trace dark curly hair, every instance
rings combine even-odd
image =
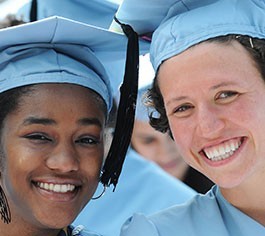
[[[265,39],[252,38],[248,36],[240,35],[228,35],[226,36],[221,36],[209,39],[207,42],[215,42],[219,43],[228,44],[235,40],[241,44],[249,53],[252,58],[255,65],[260,72],[263,79],[265,81]],[[154,108],[158,112],[159,116],[154,117],[151,112],[149,116],[150,121],[150,125],[157,130],[163,133],[169,133],[172,138],[172,136],[167,117],[163,99],[158,83],[159,68],[154,80],[151,89],[148,90],[145,96],[146,100],[145,105]]]

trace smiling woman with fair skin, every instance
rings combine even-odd
[[[205,236],[216,235],[225,236],[236,235],[247,236],[251,235],[260,236],[265,235],[265,203],[263,183],[265,176],[265,137],[264,133],[265,109],[265,30],[264,20],[265,2],[256,0],[243,1],[237,0],[209,0],[205,1],[187,0],[169,0],[166,4],[160,0],[135,2],[130,0],[125,0],[117,13],[118,19],[131,25],[140,35],[144,35],[151,40],[150,58],[156,73],[156,78],[148,95],[150,104],[158,111],[159,116],[151,117],[150,122],[153,127],[162,132],[171,132],[181,155],[188,164],[202,173],[213,181],[215,185],[206,195],[197,195],[192,201],[165,210],[151,216],[136,214],[124,224],[121,235],[126,236],[134,235],[163,236],[181,235],[185,236],[198,235]]]
[[[164,101],[170,128],[184,158],[192,166],[205,174],[220,186],[221,191],[228,201],[239,208],[244,194],[254,182],[258,183],[263,179],[265,164],[265,159],[258,157],[263,157],[265,153],[263,131],[262,127],[265,116],[264,106],[265,96],[265,85],[260,73],[249,54],[238,42],[234,41],[226,45],[218,43],[203,43],[192,48],[183,53],[164,62],[159,71],[158,81]],[[250,215],[252,210],[245,208],[241,209]],[[254,203],[257,198],[254,193],[250,202]],[[261,214],[260,220],[265,222]],[[174,73],[175,79],[170,78]],[[194,92],[193,86],[197,87]],[[259,203],[257,209],[261,208]]]

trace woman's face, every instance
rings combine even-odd
[[[11,210],[13,226],[19,228],[22,224],[37,228],[61,228],[71,223],[92,196],[97,186],[103,155],[103,144],[102,140],[105,117],[102,107],[91,91],[80,86],[67,84],[44,84],[34,86],[33,92],[24,96],[18,109],[8,115],[5,120],[1,138],[2,148],[3,168],[1,172],[1,184],[7,197]]]
[[[134,149],[141,155],[145,158],[152,161],[156,162],[160,167],[170,174],[177,178],[182,180],[185,176],[188,166],[180,155],[177,149],[175,142],[170,138],[168,134],[164,134],[158,131],[151,127],[149,123],[144,121],[136,120],[134,124],[133,134],[132,135],[131,142]]]
[[[264,179],[265,159],[265,137],[264,133],[265,127],[265,86],[260,74],[246,50],[239,43],[234,41],[230,44],[210,43],[203,43],[193,47],[183,53],[164,62],[160,68],[158,81],[164,101],[171,130],[181,154],[189,164],[207,176],[223,188],[231,188],[245,184]]]

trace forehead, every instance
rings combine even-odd
[[[188,73],[196,73],[196,68],[199,69],[203,67],[206,73],[208,70],[213,72],[215,68],[218,68],[224,70],[227,68],[231,67],[231,62],[233,62],[233,66],[238,65],[237,67],[234,67],[234,71],[239,69],[244,70],[243,64],[244,65],[249,67],[254,65],[254,61],[247,50],[238,42],[234,40],[229,42],[209,41],[204,42],[191,47],[183,52],[164,61],[161,65],[158,74],[159,78],[162,77],[165,72],[172,71],[178,72],[178,75],[182,76]]]
[[[64,83],[47,83],[45,84],[39,84],[31,85],[19,88],[17,89],[22,89],[21,95],[19,98],[20,100],[18,101],[19,107],[27,106],[31,105],[32,107],[35,106],[39,109],[43,108],[37,106],[40,103],[46,104],[52,108],[53,101],[59,103],[63,105],[70,102],[76,101],[76,104],[72,104],[76,106],[80,105],[78,103],[84,102],[88,104],[87,106],[89,107],[89,101],[93,101],[93,102],[102,113],[103,111],[105,115],[107,109],[103,99],[97,93],[90,89],[82,86],[72,84]]]
[[[239,43],[235,41],[230,42],[232,43],[206,42],[202,43],[190,48],[182,53],[167,60],[160,66],[158,77],[158,84],[165,99],[176,95],[176,91],[179,96],[185,92],[185,88],[191,89],[200,88],[206,91],[206,86],[213,86],[219,83],[224,83],[228,82],[239,83],[243,86],[247,86],[255,84],[261,77],[260,72],[257,67],[249,52]],[[258,78],[258,80],[252,78]]]

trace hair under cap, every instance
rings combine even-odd
[[[139,35],[149,35],[153,33],[150,51],[150,56],[153,66],[156,72],[161,63],[165,60],[184,51],[188,48],[198,43],[217,36],[232,34],[246,35],[258,38],[265,38],[265,23],[264,19],[265,7],[265,1],[261,0],[162,0],[124,0],[116,15],[119,20],[132,26]]]

